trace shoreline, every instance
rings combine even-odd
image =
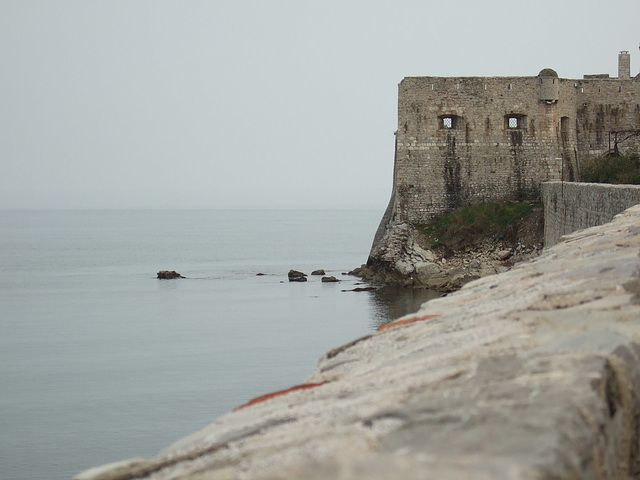
[[[366,264],[354,269],[351,273],[375,285],[391,285],[425,287],[446,293],[458,290],[467,283],[480,278],[508,271],[516,264],[533,259],[542,253],[544,238],[544,216],[542,207],[534,207],[529,214],[523,217],[515,217],[506,225],[500,227],[500,234],[489,234],[481,229],[474,232],[475,227],[466,226],[467,233],[456,232],[456,242],[451,244],[444,242],[434,246],[433,237],[427,237],[420,226],[400,222],[386,213],[380,224]]]

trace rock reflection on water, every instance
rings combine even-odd
[[[370,298],[373,315],[371,322],[371,326],[374,330],[381,325],[389,322],[402,316],[418,311],[422,304],[434,298],[440,297],[442,293],[432,290],[421,288],[415,288],[386,286],[371,292]]]

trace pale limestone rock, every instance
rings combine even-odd
[[[395,270],[403,276],[407,277],[411,275],[415,272],[415,265],[409,260],[404,258],[399,260],[395,263]]]
[[[424,264],[435,264],[437,259],[434,253],[421,247],[416,240],[413,229],[407,224],[402,223],[391,225],[384,233],[381,241],[377,242],[372,249],[370,259],[373,264],[374,274],[367,276],[365,271],[364,279],[373,280],[377,283],[406,284],[420,284],[427,280]],[[417,273],[420,266],[422,273]],[[441,273],[435,269],[433,273]]]
[[[436,289],[448,284],[450,279],[450,278],[445,272],[436,273],[432,274],[426,279],[421,279],[421,281],[425,287],[430,288]]]
[[[132,478],[138,475],[143,475],[152,470],[152,461],[142,458],[133,458],[92,468],[81,473],[73,477],[73,480],[118,480],[126,478]]]
[[[493,265],[494,264],[490,264],[486,263],[488,264],[482,264],[479,269],[478,272],[478,276],[480,277],[484,277],[498,273],[498,268],[500,268]],[[508,267],[502,267],[502,271],[506,271]]]
[[[432,262],[418,262],[415,266],[416,275],[420,281],[426,281],[433,276],[437,275],[442,273],[442,269],[436,264]]]
[[[417,240],[419,233],[406,223],[397,224],[391,223],[379,234],[373,246],[366,266],[351,272],[372,283],[411,286],[424,286],[438,290],[450,291],[458,289],[468,282],[483,276],[492,275],[510,267],[502,264],[503,260],[497,260],[495,252],[479,245],[480,251],[457,255],[449,260],[444,258],[440,259],[431,251],[421,247]],[[506,259],[508,255],[512,261],[524,261],[529,255],[522,254],[516,259],[510,249],[499,254]]]
[[[495,256],[497,260],[503,261],[509,258],[513,253],[512,249],[505,249],[496,252]]]
[[[432,251],[421,248],[412,236],[410,247],[409,247],[412,251],[412,256],[422,260],[426,262],[432,262],[432,263],[436,261],[436,257]]]

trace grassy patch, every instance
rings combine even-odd
[[[432,247],[444,246],[456,250],[471,245],[475,245],[488,238],[498,239],[503,238],[508,241],[514,241],[519,221],[531,213],[536,206],[526,203],[499,203],[497,204],[487,204],[459,209],[428,224],[417,225],[418,229],[423,233]]]
[[[581,180],[585,182],[619,184],[640,184],[640,155],[636,154],[629,154],[629,155],[598,157],[592,158],[584,162],[581,167]]]

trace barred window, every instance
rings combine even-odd
[[[505,116],[505,129],[526,129],[526,116],[522,114],[509,114]]]

